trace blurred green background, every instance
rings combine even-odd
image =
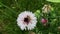
[[[55,17],[52,16],[50,17],[50,21],[52,21],[52,22],[50,23],[51,27],[43,27],[43,26],[41,26],[42,24],[39,24],[37,25],[38,28],[36,28],[33,30],[32,31],[35,32],[36,34],[60,34],[60,29],[57,28],[60,26],[60,17],[59,16],[60,16],[60,3],[52,3],[52,2],[49,2],[45,0],[0,0],[0,34],[28,34],[28,31],[22,31],[22,30],[20,30],[20,28],[17,25],[16,19],[17,19],[19,13],[20,14],[20,12],[27,10],[27,11],[32,11],[34,13],[36,10],[41,10],[42,11],[42,8],[45,4],[50,4],[54,9],[53,13],[51,15],[53,15],[53,13],[55,14]],[[53,20],[55,19],[56,21],[52,21]],[[56,16],[58,16],[56,17]],[[53,17],[53,18],[52,17]],[[52,24],[52,25],[51,24]]]

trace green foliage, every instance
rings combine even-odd
[[[33,14],[35,14],[38,20],[40,17],[40,10],[36,10],[37,11]]]
[[[59,4],[60,3],[60,0],[54,0],[54,1],[50,0],[50,2],[46,2],[49,1],[49,0],[46,1],[46,0],[0,0],[0,34],[28,34],[29,33],[29,31],[22,31],[22,30],[20,30],[20,28],[17,25],[16,19],[17,19],[19,13],[20,14],[22,11],[29,10],[32,11],[36,15],[37,18],[39,18],[37,19],[38,22],[37,22],[37,27],[34,30],[31,30],[37,34],[60,34],[60,30],[58,31],[58,26],[60,26],[60,17],[59,16],[60,16],[60,4]],[[41,22],[40,20],[42,18],[41,15],[42,15],[42,8],[44,4],[50,4],[53,7],[51,12],[50,12],[49,16],[46,17],[49,19],[49,22],[48,22],[49,24],[47,26],[44,26]],[[56,2],[57,1],[57,3],[51,3],[51,1],[53,2]],[[53,9],[53,8],[55,8]],[[58,2],[59,2],[59,3]],[[50,26],[49,26],[50,25]]]
[[[60,3],[60,0],[47,0],[47,1],[56,3]]]

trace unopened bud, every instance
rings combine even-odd
[[[42,20],[41,18],[41,22],[44,24],[47,23],[48,20],[43,18]]]

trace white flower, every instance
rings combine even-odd
[[[37,20],[35,16],[32,12],[28,11],[25,11],[20,14],[19,15],[17,19],[17,23],[18,25],[21,29],[22,30],[26,29],[25,30],[27,29],[30,30],[34,29],[35,25],[36,27]]]
[[[51,10],[51,6],[49,5],[44,5],[42,9],[42,13],[49,13]]]

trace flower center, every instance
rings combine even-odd
[[[28,15],[25,19],[24,17],[24,21],[27,25],[30,21],[30,17]]]

